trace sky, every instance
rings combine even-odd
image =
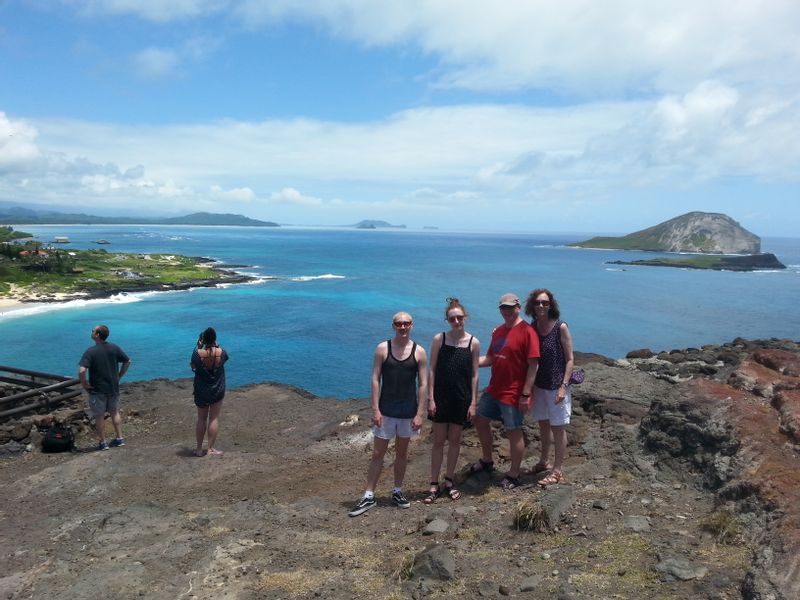
[[[629,233],[694,210],[726,213],[758,236],[800,236],[800,4],[795,0],[672,0],[665,2],[606,0],[437,0],[0,0],[0,203],[103,215],[173,216],[202,211],[228,213],[295,225],[346,225],[365,219],[450,230]]]

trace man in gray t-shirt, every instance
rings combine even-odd
[[[95,426],[98,437],[98,450],[108,450],[109,444],[105,440],[105,414],[109,413],[115,432],[115,437],[110,441],[110,446],[124,446],[125,442],[121,431],[121,418],[119,412],[119,379],[127,372],[131,361],[125,352],[115,344],[106,341],[110,331],[106,325],[98,325],[92,329],[91,337],[96,344],[86,350],[80,360],[78,373],[81,385],[89,393],[89,411],[95,421]],[[87,379],[87,369],[89,374]]]

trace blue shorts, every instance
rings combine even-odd
[[[506,430],[513,430],[522,428],[524,416],[517,407],[505,404],[497,400],[488,393],[484,392],[481,397],[477,410],[477,415],[492,420],[502,422]]]
[[[105,413],[113,414],[118,411],[119,395],[117,394],[105,394],[94,392],[90,392],[88,401],[89,411],[94,419],[105,415]]]
[[[556,403],[558,390],[550,390],[534,387],[534,404],[532,414],[533,418],[537,421],[549,421],[551,426],[562,426],[570,423],[571,409],[571,386],[567,386],[567,390],[565,398],[560,403]]]
[[[413,430],[411,426],[413,419],[407,418],[399,418],[382,416],[382,425],[380,428],[373,426],[373,435],[378,438],[390,440],[396,437],[407,438],[415,437],[419,435],[419,430]]]

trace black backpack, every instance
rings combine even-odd
[[[75,439],[74,434],[71,428],[67,426],[58,424],[54,424],[47,429],[42,440],[42,450],[47,453],[66,452],[74,450],[75,446]]]

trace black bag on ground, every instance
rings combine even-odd
[[[75,446],[75,441],[74,434],[71,428],[67,426],[58,424],[54,424],[47,429],[42,439],[42,451],[48,453],[65,452],[72,451]]]

